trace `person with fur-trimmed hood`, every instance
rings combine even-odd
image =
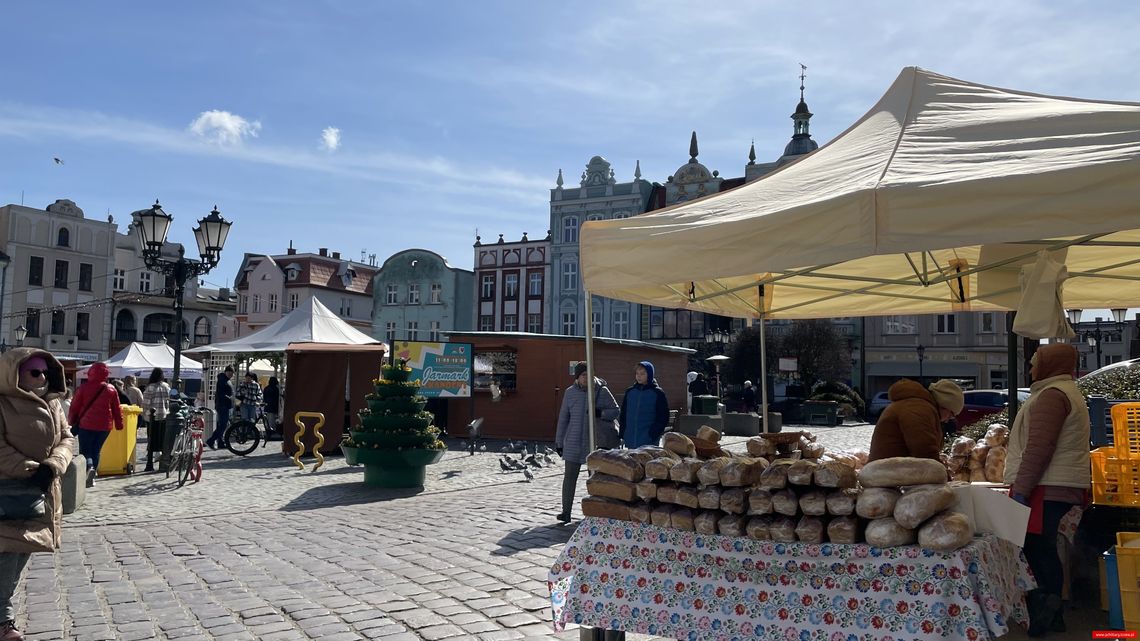
[[[32,495],[43,492],[42,515],[24,519],[0,519],[0,641],[18,641],[25,638],[17,629],[12,598],[31,553],[54,552],[61,544],[62,513],[61,482],[74,454],[75,446],[60,400],[67,392],[63,367],[50,353],[36,348],[14,348],[0,356],[0,492],[12,497],[15,490],[32,488]]]

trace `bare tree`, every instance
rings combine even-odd
[[[798,362],[798,375],[805,386],[809,391],[817,382],[841,380],[848,378],[851,368],[850,353],[845,340],[830,320],[822,319],[795,321],[789,326],[788,331],[780,340],[779,355],[790,358],[796,358]]]

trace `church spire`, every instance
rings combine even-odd
[[[564,184],[562,170],[561,167],[558,171],[558,175],[556,180],[556,184],[558,188],[562,188]]]
[[[634,175],[635,176],[635,180],[640,180],[642,175],[640,167],[639,159],[638,161],[637,159],[636,163]]]
[[[691,157],[689,161],[691,163],[697,162],[698,150],[697,136],[695,130],[692,132],[689,152]]]
[[[800,100],[791,116],[794,126],[792,139],[785,148],[784,157],[796,156],[808,153],[818,148],[818,144],[810,136],[809,123],[812,116],[804,97],[806,71],[807,67],[801,63],[800,84]]]
[[[752,140],[749,153],[748,155],[749,161],[748,165],[755,165],[756,157],[757,159],[755,148],[754,140]]]

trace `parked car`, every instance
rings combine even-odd
[[[869,421],[875,421],[883,411],[891,402],[888,396],[888,391],[880,392],[873,396],[867,404],[867,416]]]
[[[964,390],[965,404],[963,409],[954,419],[960,428],[982,420],[986,416],[1002,411],[1008,403],[1008,391],[1004,389],[985,389],[981,390]],[[1024,403],[1029,397],[1028,389],[1018,389],[1018,403]]]

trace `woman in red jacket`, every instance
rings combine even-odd
[[[86,487],[93,487],[97,471],[101,449],[112,427],[120,430],[124,428],[118,394],[114,387],[106,382],[109,375],[109,368],[103,363],[94,363],[88,371],[88,378],[76,391],[71,403],[68,419],[70,424],[77,433],[80,453],[88,463]]]

